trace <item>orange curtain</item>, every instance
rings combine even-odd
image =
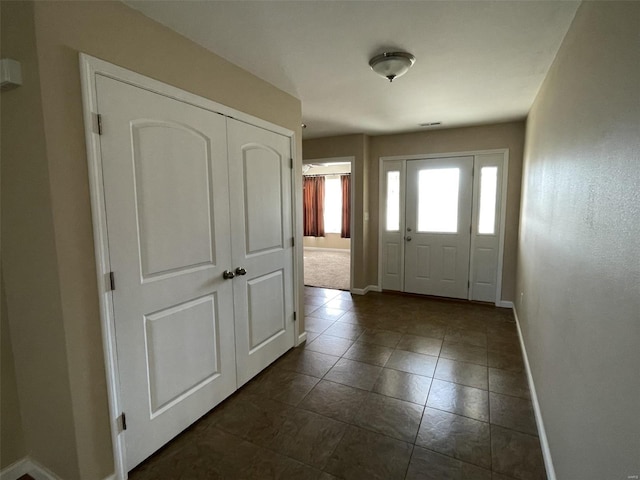
[[[324,196],[325,190],[324,186],[325,178],[320,176],[316,177],[304,177],[303,188],[303,213],[304,217],[303,222],[304,236],[312,236],[319,237],[324,236]]]
[[[344,238],[350,238],[350,219],[351,187],[350,174],[341,175],[342,201],[342,214],[341,237]]]

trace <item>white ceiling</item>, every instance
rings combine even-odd
[[[125,3],[301,100],[307,138],[352,133],[382,134],[420,130],[419,124],[440,121],[443,128],[514,120],[525,118],[580,3],[569,1],[339,1],[322,0],[288,1],[184,1],[129,0]],[[415,65],[406,75],[390,83],[370,70],[367,60],[375,54],[396,49],[409,51],[417,57]]]

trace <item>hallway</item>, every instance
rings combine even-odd
[[[486,306],[399,295],[371,293],[362,297],[335,290],[305,287],[307,344],[292,350],[163,449],[129,474],[132,480],[177,478],[282,479],[448,479],[473,480],[546,479],[515,323],[509,310]]]

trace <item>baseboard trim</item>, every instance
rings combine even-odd
[[[524,342],[519,320],[515,306],[512,307],[515,319],[519,338],[524,360],[526,373],[531,395],[532,403],[540,441],[546,471],[548,480],[557,480],[554,468],[549,445],[544,425],[533,378],[526,349]]]
[[[21,459],[6,467],[0,471],[0,480],[15,480],[28,473],[29,473],[31,465],[27,457]]]
[[[302,344],[303,343],[307,340],[307,333],[306,331],[300,334],[299,334],[296,345],[295,345],[296,347]]]
[[[24,457],[24,458],[8,466],[0,472],[0,480],[16,480],[27,473],[36,480],[62,480],[58,476],[29,457]]]
[[[379,286],[375,285],[369,285],[364,288],[364,289],[353,288],[349,291],[353,294],[360,295],[365,295],[369,292],[371,291],[376,292],[381,292],[382,290]]]
[[[496,306],[502,308],[514,309],[514,305],[512,301],[508,301],[500,300],[496,302]]]
[[[303,248],[304,250],[323,251],[335,251],[347,253],[350,253],[350,249],[333,248],[325,247],[310,247],[304,246]]]

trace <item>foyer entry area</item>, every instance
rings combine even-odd
[[[509,310],[480,305],[402,295],[370,293],[361,297],[336,290],[305,288],[307,343],[288,353],[129,475],[134,480],[170,478],[297,479],[470,479],[545,479],[543,460],[514,320]]]

